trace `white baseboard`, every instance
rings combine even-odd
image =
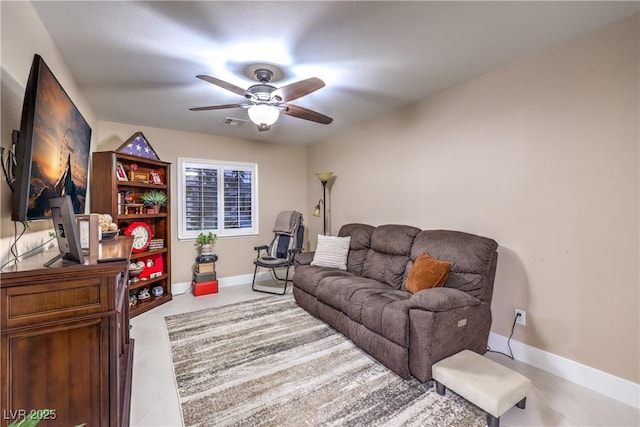
[[[516,359],[587,388],[636,408],[640,409],[640,385],[627,380],[557,355],[547,352],[512,339],[510,344]],[[491,332],[489,338],[489,345],[492,349],[507,352],[507,338]]]
[[[240,275],[221,278],[218,278],[218,287],[220,288],[252,283],[253,278],[253,274],[246,274],[244,275]],[[182,282],[178,283],[172,283],[172,295],[179,295],[190,291],[191,287],[191,282]],[[268,272],[261,272],[257,274],[256,280],[259,281],[268,280],[270,276]]]
[[[180,295],[181,295],[191,290],[191,282],[181,282],[179,283],[172,283],[171,288],[171,292],[173,296]]]

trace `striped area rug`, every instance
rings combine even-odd
[[[291,296],[264,298],[200,311],[166,317],[174,368],[185,425],[222,426],[486,426],[484,413],[448,390],[446,396],[439,396],[431,383],[423,384],[416,380],[404,380],[357,348],[345,337],[298,307]]]

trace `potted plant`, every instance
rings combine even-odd
[[[149,213],[159,213],[160,207],[166,206],[168,198],[165,192],[157,190],[150,190],[140,195],[140,200],[144,206],[150,208]]]
[[[215,242],[217,239],[217,235],[211,232],[206,233],[202,232],[196,237],[196,243],[200,248],[201,252],[209,251],[207,252],[210,253]]]
[[[200,256],[197,258],[207,257],[211,257],[214,243],[217,239],[217,235],[211,232],[206,233],[202,232],[196,237],[196,243],[199,247],[200,252]]]

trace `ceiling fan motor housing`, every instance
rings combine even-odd
[[[271,93],[275,91],[277,88],[271,85],[261,83],[262,84],[253,85],[247,89],[248,94],[246,95],[247,99],[256,100],[256,99],[261,102],[267,102],[271,101]]]
[[[264,83],[270,82],[273,76],[273,72],[270,70],[260,68],[262,69],[256,69],[254,73],[255,77],[259,82]]]

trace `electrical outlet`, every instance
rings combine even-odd
[[[523,326],[527,325],[526,324],[526,312],[523,310],[515,308],[516,323]]]

